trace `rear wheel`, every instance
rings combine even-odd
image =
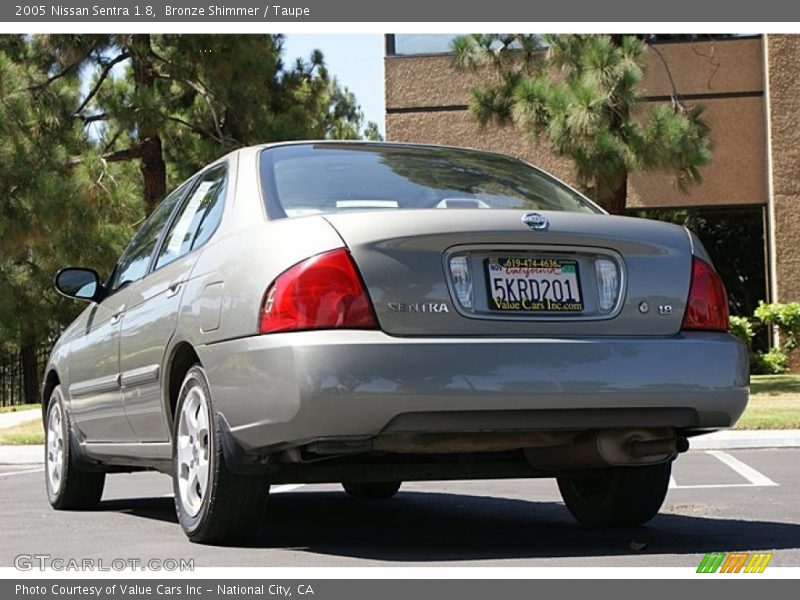
[[[638,526],[652,519],[660,510],[668,489],[671,470],[671,461],[659,464],[643,466],[609,468],[597,477],[571,478],[558,478],[558,487],[566,506],[572,515],[583,525],[598,527],[629,527]]]
[[[52,391],[47,409],[45,455],[46,487],[50,503],[54,508],[64,510],[84,510],[96,507],[102,495],[106,473],[89,471],[72,452],[71,439],[71,431],[62,390],[60,384]]]
[[[345,482],[341,484],[347,494],[355,498],[362,499],[386,499],[395,495],[400,489],[402,482],[394,481],[387,482],[377,482],[361,483]]]
[[[176,510],[180,524],[190,541],[209,544],[225,544],[239,542],[255,534],[266,507],[269,491],[268,481],[264,477],[235,474],[226,467],[222,451],[221,432],[211,402],[211,396],[204,370],[197,364],[187,372],[179,396],[173,430],[173,484]]]

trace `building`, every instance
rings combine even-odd
[[[636,174],[629,178],[627,206],[632,213],[657,209],[683,209],[729,227],[733,238],[725,243],[735,251],[718,250],[715,262],[734,265],[745,256],[756,270],[741,293],[749,313],[758,300],[782,302],[800,301],[800,35],[768,35],[756,36],[669,36],[668,40],[652,41],[642,88],[646,102],[669,102],[674,88],[686,103],[703,103],[711,130],[714,156],[711,164],[703,169],[703,182],[685,194],[675,189],[668,175]],[[523,134],[513,129],[492,127],[482,130],[467,109],[470,95],[481,75],[454,70],[448,48],[452,36],[386,35],[385,80],[386,110],[386,136],[388,140],[448,144],[486,149],[518,156],[551,172],[569,182],[573,180],[570,163],[552,155],[546,147],[534,147]],[[723,273],[728,289],[736,295],[739,273]]]

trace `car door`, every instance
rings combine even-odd
[[[177,324],[183,291],[199,255],[196,251],[210,237],[220,221],[227,185],[227,166],[220,164],[197,176],[161,239],[149,274],[132,286],[122,322],[120,342],[120,367],[123,401],[128,418],[139,440],[143,442],[156,442],[169,440],[168,424],[162,395],[167,393],[163,386],[166,350]]]
[[[159,237],[183,193],[175,192],[161,203],[131,241],[113,271],[106,285],[106,298],[88,309],[79,333],[70,343],[69,358],[69,394],[72,418],[87,442],[131,442],[137,439],[125,412],[121,391],[119,361],[121,320],[130,296],[132,283],[142,278],[148,271]]]
[[[78,331],[70,343],[68,372],[70,383],[67,390],[71,408],[70,413],[72,421],[88,442],[135,441],[135,435],[125,416],[119,385],[119,319],[126,297],[125,289],[121,291],[88,308],[81,320]]]

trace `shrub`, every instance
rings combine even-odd
[[[754,360],[751,369],[754,374],[780,374],[785,373],[788,369],[788,355],[780,349],[774,348],[766,353],[758,352]]]
[[[731,316],[729,319],[729,332],[750,348],[754,332],[751,322],[747,318],[743,317]]]
[[[781,338],[781,351],[787,353],[800,345],[800,303],[796,303],[778,304],[780,303],[767,304],[761,301],[754,314],[756,318],[766,325],[777,327]]]

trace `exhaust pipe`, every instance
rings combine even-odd
[[[670,454],[674,455],[685,452],[689,449],[689,443],[687,438],[683,436],[679,436],[674,438],[658,439],[646,441],[640,440],[632,440],[629,444],[629,452],[635,458],[643,458],[666,454]]]
[[[605,430],[593,431],[576,438],[570,443],[552,447],[540,448],[526,448],[524,451],[527,462],[536,468],[545,469],[599,468],[611,466],[628,466],[661,463],[672,459],[679,453],[684,452],[689,448],[688,440],[683,436],[679,436],[670,428],[656,428],[654,429],[620,430]]]

